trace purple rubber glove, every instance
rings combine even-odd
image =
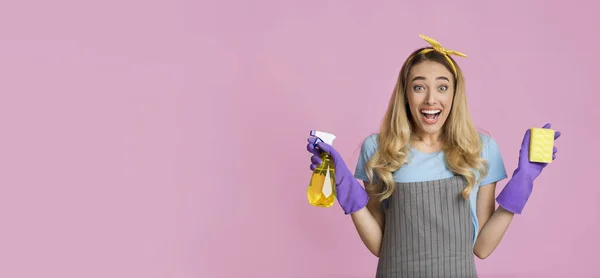
[[[328,153],[331,157],[335,167],[335,179],[336,183],[337,199],[345,214],[350,214],[357,211],[366,206],[369,198],[367,193],[365,190],[354,177],[340,155],[332,146],[325,143],[320,139],[316,137],[310,137],[308,140],[307,150],[312,153],[310,169],[313,170],[322,163],[322,162],[319,156],[322,151]]]
[[[524,136],[520,150],[518,166],[510,180],[496,199],[498,204],[508,211],[520,215],[533,190],[533,182],[541,173],[548,163],[529,162],[529,155],[530,129],[528,129]],[[559,131],[556,131],[554,137],[555,140],[559,138],[561,134]],[[556,157],[557,147],[553,148],[553,161]],[[545,128],[549,128],[552,126],[548,123],[542,127]]]

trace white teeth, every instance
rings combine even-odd
[[[430,114],[436,114],[442,111],[440,110],[421,110],[421,113]]]

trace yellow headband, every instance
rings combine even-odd
[[[432,38],[428,37],[424,35],[420,34],[419,36],[428,42],[432,47],[433,48],[428,48],[421,51],[420,53],[427,53],[434,50],[444,55],[447,60],[451,66],[453,70],[455,76],[457,75],[457,71],[455,66],[453,62],[450,58],[449,55],[454,55],[467,58],[467,55],[457,51],[449,50],[443,48],[441,44]]]

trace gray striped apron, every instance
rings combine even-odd
[[[474,226],[472,224],[469,201],[462,198],[461,193],[466,184],[466,180],[460,175],[445,179],[423,182],[397,183],[395,191],[389,199],[384,203],[385,219],[385,226],[382,245],[376,274],[376,278],[417,277],[455,277],[462,278],[477,277],[473,251]]]

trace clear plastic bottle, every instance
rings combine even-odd
[[[307,191],[308,202],[313,206],[324,207],[330,207],[334,204],[336,196],[335,175],[335,166],[329,154],[323,151],[320,155],[322,162],[313,172]],[[323,132],[313,130],[309,134],[318,138],[327,144],[332,145],[333,141],[336,137],[335,135]]]

